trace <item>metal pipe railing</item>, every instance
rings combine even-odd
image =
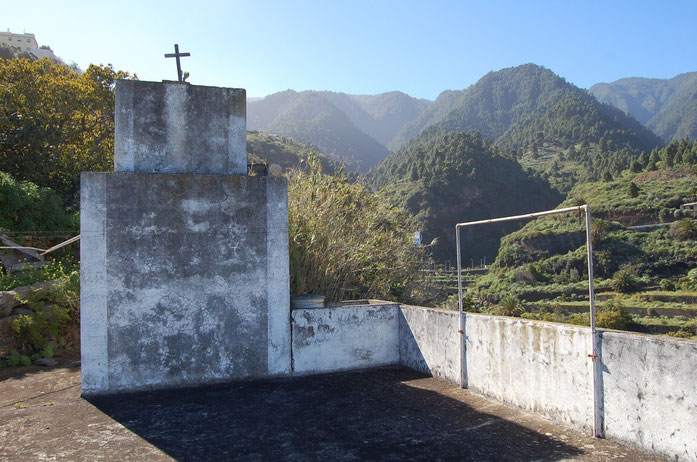
[[[585,205],[545,211],[527,214],[467,222],[457,223],[455,228],[456,234],[457,267],[458,271],[458,295],[460,319],[458,334],[460,334],[460,381],[461,387],[466,388],[468,384],[466,368],[465,329],[462,282],[460,228],[478,225],[535,218],[543,216],[579,211],[585,211],[585,218],[587,245],[587,254],[589,281],[590,314],[591,334],[591,353],[587,356],[593,360],[593,416],[594,436],[600,438],[604,437],[603,420],[602,410],[603,406],[602,390],[600,389],[601,379],[601,365],[598,356],[598,341],[595,320],[595,300],[593,278],[593,270],[591,220],[591,214],[589,204]]]

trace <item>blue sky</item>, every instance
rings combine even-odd
[[[354,0],[348,1],[208,1],[113,1],[0,0],[0,29],[35,33],[40,44],[48,45],[67,62],[75,62],[84,69],[91,63],[113,64],[116,68],[136,73],[143,80],[176,79],[174,60],[165,60],[162,54],[172,51],[174,42],[193,56],[182,61],[194,84],[247,88],[248,96],[261,96],[287,89],[303,90],[312,89],[367,94],[398,90],[417,97],[433,99],[443,90],[467,88],[489,71],[531,62],[545,66],[580,87],[632,76],[666,78],[697,69],[697,0],[611,1],[429,1]]]

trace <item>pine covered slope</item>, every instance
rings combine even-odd
[[[661,140],[638,122],[612,106],[600,103],[585,91],[570,84],[549,70],[533,63],[489,73],[465,91],[444,94],[419,118],[417,123],[425,127],[433,126],[446,131],[479,132],[482,137],[491,139],[496,145],[520,158],[523,165],[549,177],[550,182],[561,191],[566,192],[579,180],[595,179],[605,170],[617,171],[627,168],[633,157],[662,144]],[[399,136],[401,142],[417,127],[413,124],[406,127]]]
[[[448,260],[454,263],[455,253],[454,226],[458,222],[543,210],[556,206],[563,198],[539,178],[528,176],[514,159],[506,156],[496,148],[485,145],[479,136],[428,129],[369,172],[366,180],[376,189],[384,188],[387,194],[416,216],[415,231],[421,231],[426,242],[438,238],[432,249],[434,257],[441,262]],[[500,226],[492,225],[469,229],[462,234],[463,259],[469,266],[471,258],[477,262],[486,256],[490,262],[496,254],[500,237],[518,228],[518,224],[505,224]]]
[[[621,79],[611,83],[600,83],[592,86],[589,90],[598,100],[612,105],[630,114],[657,134],[667,141],[676,140],[687,138],[693,139],[697,138],[697,72],[692,72],[679,75],[670,79],[628,78]]]

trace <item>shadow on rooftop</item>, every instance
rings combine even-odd
[[[90,402],[106,414],[176,459],[185,460],[466,460],[558,460],[579,455],[578,449],[516,424],[476,410],[466,404],[437,392],[413,387],[403,382],[424,378],[422,374],[406,369],[380,369],[368,371],[240,383],[173,390],[145,392],[91,398]]]

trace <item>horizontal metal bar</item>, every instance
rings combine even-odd
[[[456,228],[476,225],[518,220],[529,218],[533,218],[543,216],[568,212],[575,211],[585,210],[586,206],[582,204],[582,206],[573,207],[561,209],[558,209],[522,215],[504,217],[491,219],[460,223],[456,224]]]
[[[78,235],[46,250],[39,254],[41,256],[68,245],[80,239],[81,235]]]

